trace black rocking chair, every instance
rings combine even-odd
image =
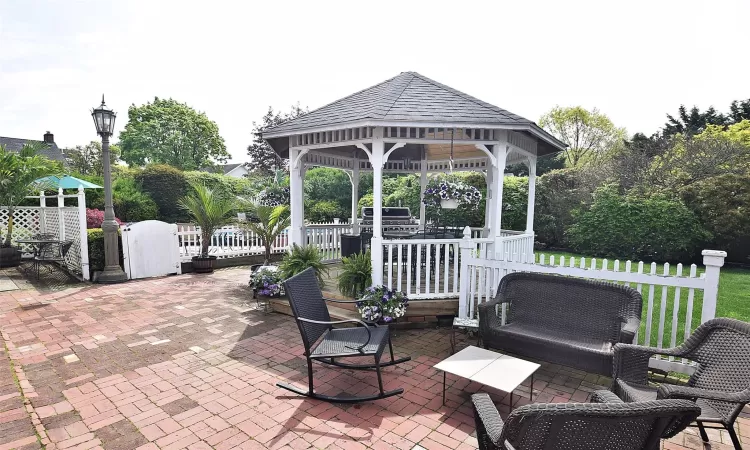
[[[340,403],[355,403],[375,400],[389,397],[403,393],[403,388],[384,392],[381,374],[381,367],[389,366],[409,361],[410,357],[394,359],[393,349],[388,328],[366,323],[355,319],[332,321],[325,300],[340,302],[336,300],[324,299],[312,267],[304,271],[284,281],[285,290],[289,298],[290,305],[301,334],[307,360],[309,388],[305,390],[286,383],[277,383],[277,386],[305,396],[324,401]],[[317,361],[339,367],[359,370],[376,369],[379,388],[379,393],[368,396],[335,397],[316,393],[314,389],[312,361]],[[337,358],[357,357],[370,356],[374,357],[374,364],[351,364],[338,362]],[[380,359],[387,345],[390,352],[391,360],[381,364]],[[333,324],[354,323],[362,326],[353,328],[333,328]]]

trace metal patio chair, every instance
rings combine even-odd
[[[479,450],[550,450],[554,449],[617,450],[658,450],[661,439],[674,437],[699,415],[700,409],[694,403],[684,400],[664,400],[635,403],[625,403],[609,391],[595,391],[592,396],[592,403],[544,403],[522,406],[512,411],[504,423],[488,394],[474,394],[472,398]]]
[[[307,361],[309,388],[305,390],[286,383],[277,383],[277,386],[305,396],[329,402],[348,403],[355,403],[386,398],[403,393],[403,388],[390,391],[384,391],[381,373],[381,368],[409,361],[410,357],[395,359],[388,327],[379,327],[375,324],[370,324],[354,319],[332,321],[326,304],[326,300],[344,303],[352,302],[324,299],[313,269],[309,268],[304,271],[284,281],[284,285],[292,311],[301,334]],[[378,381],[379,393],[367,396],[336,397],[315,393],[312,361],[316,361],[339,367],[360,370],[375,369]],[[339,362],[338,358],[369,357],[374,357],[374,364],[352,364]],[[387,345],[390,353],[390,360],[381,364],[381,357]],[[333,325],[351,323],[362,325],[354,328],[334,328]]]
[[[688,399],[694,401],[701,409],[701,414],[695,421],[704,442],[709,440],[704,428],[726,428],[736,450],[742,448],[734,428],[734,422],[746,404],[750,402],[750,324],[738,320],[726,318],[717,318],[708,321],[698,327],[682,345],[674,348],[663,349],[618,343],[614,348],[613,392],[625,401],[636,402],[655,399]],[[653,355],[661,355],[684,358],[697,363],[696,369],[685,386],[663,384],[657,388],[649,384],[648,377],[649,361]],[[706,427],[704,423],[718,424],[719,426]]]

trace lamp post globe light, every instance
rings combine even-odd
[[[104,96],[102,96],[102,102],[100,106],[92,110],[92,116],[98,133],[102,139],[102,157],[105,199],[104,219],[102,225],[104,237],[105,266],[103,271],[94,273],[94,281],[102,283],[119,283],[127,280],[127,276],[119,264],[119,253],[118,236],[119,226],[115,219],[113,204],[110,161],[109,140],[114,131],[116,113],[107,107],[104,102]]]

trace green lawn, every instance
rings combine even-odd
[[[720,278],[716,313],[716,317],[730,317],[750,322],[750,269],[722,268]],[[657,345],[658,330],[660,319],[663,290],[661,286],[655,286],[653,297],[653,315],[651,319],[651,329],[649,345]],[[671,338],[675,297],[675,288],[666,288],[665,328],[663,346],[667,347],[671,346]],[[683,288],[680,292],[677,316],[676,343],[682,342],[685,332],[685,325],[687,312],[688,290]],[[700,324],[702,301],[702,291],[695,291],[693,312],[690,327],[692,331]],[[642,291],[644,302],[643,315],[638,342],[643,345],[647,321],[647,308],[649,300],[649,290],[648,286],[643,286]],[[537,261],[540,254],[545,254],[549,265],[549,256],[554,254],[557,265],[559,256],[565,256],[567,266],[570,257],[576,257],[576,267],[581,255],[561,252],[538,251],[537,256]],[[676,274],[676,265],[670,265],[669,273]],[[607,265],[610,270],[614,267],[614,260],[608,260]],[[683,268],[683,275],[688,275],[691,267],[687,266]],[[657,265],[657,273],[661,274],[663,270],[663,265]],[[644,272],[650,272],[650,265],[644,264]],[[704,271],[704,266],[698,266],[698,276]],[[602,260],[597,258],[597,267],[602,267]],[[624,262],[620,261],[620,270],[624,271]],[[586,266],[590,268],[590,258],[586,257],[587,262]],[[637,270],[636,264],[632,270]]]

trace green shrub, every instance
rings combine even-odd
[[[279,266],[279,271],[281,278],[285,280],[311,267],[314,269],[319,284],[322,288],[324,284],[323,274],[328,275],[328,270],[322,261],[322,256],[317,247],[313,246],[299,246],[294,243],[290,251],[286,252]]]
[[[156,202],[158,209],[158,220],[164,221],[169,223],[182,222],[188,222],[190,219],[189,215],[179,206],[179,200],[185,197],[190,190],[190,186],[184,173],[168,165],[149,165],[136,175],[135,180],[141,187],[143,191],[149,195]]]
[[[372,207],[373,205],[373,193],[369,193],[364,195],[359,199],[358,204],[358,211],[357,215],[360,216],[361,214],[361,209],[364,207]]]
[[[503,195],[503,208],[501,220],[502,222],[501,227],[504,229],[522,231],[526,229],[526,223],[528,199],[528,177],[513,177],[509,176],[504,178]]]
[[[312,202],[313,204],[324,201],[333,203],[338,211],[336,217],[350,217],[352,190],[351,183],[349,178],[342,170],[330,168],[319,167],[308,170],[305,175],[304,186],[304,197]]]
[[[119,178],[113,184],[113,205],[117,216],[124,222],[135,222],[147,220],[155,220],[158,216],[158,209],[157,205],[151,197],[142,191],[133,178]]]
[[[197,182],[225,195],[229,195],[234,197],[239,196],[251,196],[258,193],[254,182],[247,178],[240,178],[213,173],[199,171],[183,172],[188,182]]]
[[[316,202],[308,201],[305,208],[305,215],[307,219],[314,223],[328,223],[332,222],[334,218],[347,218],[341,210],[336,202],[330,201],[320,201]]]
[[[354,298],[361,294],[364,289],[372,284],[372,271],[371,256],[369,251],[362,253],[358,253],[351,256],[342,258],[342,267],[338,277],[338,289],[341,294],[350,298]]]
[[[582,175],[575,169],[564,169],[562,170],[554,170],[542,176],[537,179],[534,229],[536,236],[536,240],[548,246],[563,248],[569,248],[568,238],[565,232],[574,222],[573,210],[587,207],[591,202],[591,189],[581,179]]]
[[[99,228],[87,230],[88,238],[88,245],[89,267],[90,275],[93,279],[94,272],[101,271],[103,270],[105,265],[104,242],[104,232]],[[119,264],[123,265],[123,253],[121,237],[118,232]]]
[[[567,234],[573,249],[580,253],[600,257],[608,257],[649,261],[681,261],[697,259],[701,246],[710,236],[700,224],[696,215],[680,201],[658,196],[643,198],[621,196],[614,185],[605,185],[595,192],[594,201],[590,208],[575,215],[576,223],[568,229]]]
[[[726,174],[699,181],[683,189],[681,195],[686,204],[697,216],[705,228],[713,234],[713,239],[709,245],[711,249],[725,250],[728,255],[728,260],[747,263],[750,256],[750,176],[744,175]]]

